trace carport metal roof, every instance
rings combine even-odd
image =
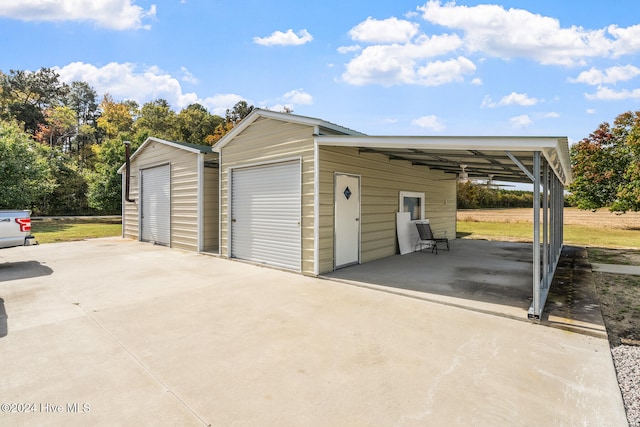
[[[466,165],[466,171],[470,179],[478,178],[485,179],[491,174],[496,181],[524,182],[529,183],[533,182],[531,174],[534,162],[532,153],[540,152],[563,185],[568,185],[572,180],[569,158],[568,141],[566,137],[462,136],[381,136],[321,135],[314,138],[319,145],[354,147],[359,148],[361,152],[371,152],[385,155],[394,160],[404,160],[416,165],[420,165],[453,174],[461,173],[461,165]]]

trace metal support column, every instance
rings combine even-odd
[[[557,193],[558,191],[557,180],[555,174],[550,174],[550,198],[549,196],[550,205],[549,209],[550,213],[550,242],[551,248],[550,252],[551,256],[551,262],[549,266],[550,274],[554,273],[556,265],[556,261],[558,258],[558,226],[557,221],[558,217],[557,213],[558,203],[558,197]]]
[[[533,153],[533,195],[533,280],[533,302],[528,314],[529,318],[539,318],[541,313],[541,307],[540,268],[540,180],[540,152],[538,151]]]
[[[563,226],[562,215],[564,202],[563,185],[554,173],[552,177],[554,204],[553,206],[554,220],[554,256],[556,257],[556,261],[554,265],[554,271],[561,254],[563,244],[562,235],[562,230]]]
[[[542,273],[543,277],[542,282],[542,288],[546,289],[550,286],[549,267],[549,166],[546,160],[544,160],[542,183],[543,188],[542,195],[542,199],[543,219],[542,223],[543,231],[543,247],[542,245],[543,252]]]

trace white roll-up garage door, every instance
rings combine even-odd
[[[141,170],[141,187],[142,191],[141,200],[141,240],[144,241],[162,245],[170,246],[170,164]]]
[[[301,182],[300,161],[294,161],[247,168],[240,168],[232,170],[231,188],[231,256],[238,258],[299,271],[301,267]]]

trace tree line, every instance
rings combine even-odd
[[[571,147],[571,157],[574,182],[569,188],[571,195],[570,199],[579,209],[592,210],[606,208],[614,212],[640,211],[640,111],[628,111],[617,116],[612,125],[606,122],[602,123],[593,133]]]
[[[116,171],[124,162],[124,140],[130,141],[133,152],[150,136],[202,145],[213,145],[254,109],[244,101],[240,101],[222,117],[211,113],[202,105],[194,103],[176,113],[165,99],[157,99],[141,105],[131,100],[116,100],[106,92],[101,98],[87,82],[75,81],[67,85],[53,69],[42,68],[37,71],[11,70],[6,74],[0,70],[0,209],[30,209],[37,215],[117,214],[121,212],[121,178]],[[592,134],[570,147],[574,181],[568,188],[567,203],[589,210],[607,208],[615,212],[640,211],[640,111],[628,111],[617,116],[612,125],[603,122]],[[478,184],[467,183],[458,185],[458,208],[489,208],[532,207],[533,195],[529,192],[494,189]]]
[[[141,105],[131,100],[116,100],[106,92],[100,100],[97,93],[87,82],[76,81],[66,85],[55,71],[49,68],[42,68],[37,71],[11,70],[7,73],[0,72],[0,209],[31,209],[35,215],[66,215],[119,214],[121,210],[121,178],[116,171],[124,162],[124,140],[131,141],[132,153],[150,136],[202,145],[213,145],[254,109],[244,101],[240,101],[222,117],[211,113],[202,104],[194,103],[176,113],[165,99],[157,99]]]
[[[533,207],[533,194],[531,191],[517,190],[510,190],[497,188],[493,188],[484,184],[475,183],[471,181],[457,183],[457,205],[458,209],[477,209],[500,208],[529,208]]]

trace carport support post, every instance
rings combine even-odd
[[[541,310],[540,268],[540,198],[540,152],[536,151],[533,155],[533,175],[534,179],[533,184],[533,235],[533,301],[532,310],[529,311],[528,318],[540,318]]]
[[[543,176],[542,180],[543,188],[542,200],[543,208],[543,268],[542,272],[543,276],[543,288],[546,289],[550,286],[549,263],[549,165],[545,160],[543,170]]]

